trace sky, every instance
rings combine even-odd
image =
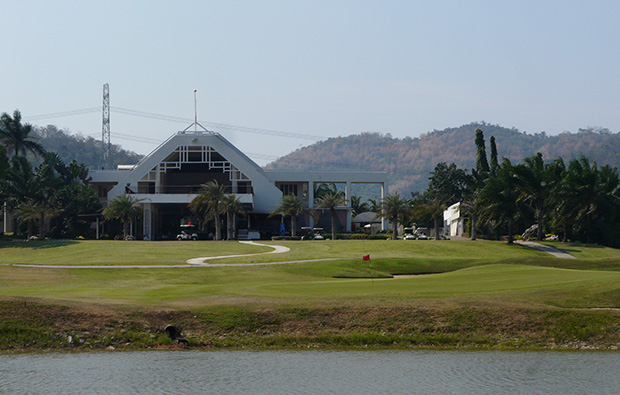
[[[0,54],[0,113],[20,110],[25,121],[41,126],[53,124],[72,133],[101,138],[103,83],[109,83],[111,142],[145,155],[170,135],[189,126],[194,120],[194,90],[197,90],[198,121],[208,129],[220,133],[261,165],[318,140],[364,132],[390,133],[394,137],[415,137],[427,132],[482,121],[532,133],[545,132],[551,135],[588,127],[608,127],[613,133],[620,131],[620,2],[616,1],[323,1],[109,1],[4,1],[0,35],[4,47]]]

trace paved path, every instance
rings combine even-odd
[[[515,241],[515,243],[536,249],[550,254],[558,258],[572,259],[576,259],[575,257],[567,253],[561,251],[549,246],[529,241]]]
[[[48,265],[26,264],[12,264],[9,266],[54,269],[138,269],[145,268],[149,269],[164,268],[181,268],[204,267],[232,267],[276,265],[298,263],[325,261],[341,259],[343,258],[325,258],[319,259],[299,260],[276,262],[250,263],[246,264],[210,264],[204,262],[209,260],[229,258],[253,256],[258,255],[280,253],[285,253],[291,251],[288,247],[273,245],[269,245],[257,243],[250,241],[240,241],[240,243],[262,246],[266,246],[275,249],[272,251],[260,253],[208,257],[194,258],[187,260],[187,264],[167,265]]]
[[[246,254],[233,255],[223,256],[217,256],[194,258],[185,261],[189,264],[194,265],[204,265],[206,260],[210,260],[242,257],[253,256],[266,254],[270,254],[285,253],[291,251],[288,247],[273,245],[275,246],[258,243],[251,241],[239,241],[239,243],[260,246],[264,246],[269,247],[275,249],[272,251],[260,253]]]

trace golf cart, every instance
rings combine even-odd
[[[416,235],[418,240],[428,240],[428,237],[426,233],[428,229],[426,228],[422,228],[422,227],[416,229]]]
[[[324,240],[324,236],[320,233],[324,230],[322,229],[324,228],[301,227],[302,231],[306,234],[300,238],[303,240]]]
[[[404,235],[403,239],[406,240],[416,240],[416,236],[414,233],[414,228],[410,227],[405,227],[403,231],[404,231]]]
[[[193,224],[190,223],[185,225],[180,225],[181,231],[176,237],[177,240],[194,240],[194,241],[198,239],[198,235]]]

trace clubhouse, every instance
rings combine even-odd
[[[197,195],[201,185],[210,181],[216,181],[238,197],[248,213],[239,219],[239,234],[265,238],[278,233],[282,221],[288,228],[289,221],[284,221],[279,217],[268,217],[278,207],[283,195],[296,195],[309,209],[315,206],[315,192],[321,184],[336,184],[343,189],[347,203],[338,209],[339,231],[351,231],[351,204],[352,189],[355,184],[374,184],[380,188],[379,199],[385,196],[387,185],[387,174],[383,172],[325,171],[272,171],[263,169],[218,133],[210,132],[182,131],[173,135],[135,165],[121,165],[115,170],[97,170],[89,172],[92,178],[91,184],[104,205],[125,192],[139,200],[143,211],[142,219],[131,229],[135,237],[153,240],[174,237],[182,224],[190,222],[198,224],[203,220],[189,210],[188,205]],[[305,215],[298,220],[298,226],[316,226],[311,216]],[[329,228],[329,221],[318,219],[323,224]],[[98,221],[97,235],[103,232]],[[324,218],[327,213],[318,218]]]

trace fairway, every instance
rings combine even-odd
[[[316,300],[328,300],[332,302],[386,300],[394,302],[421,299],[487,298],[492,294],[507,300],[530,300],[534,297],[540,304],[558,292],[570,294],[574,289],[587,288],[591,291],[613,292],[619,279],[620,260],[618,250],[584,247],[587,255],[600,257],[566,261],[553,258],[547,254],[527,247],[489,241],[378,241],[264,242],[271,245],[283,245],[291,249],[285,253],[223,259],[216,262],[239,264],[231,267],[205,267],[158,269],[39,269],[24,267],[0,266],[0,297],[29,297],[101,303],[188,306],[234,303],[241,300],[247,303],[270,300],[277,303],[303,303]],[[192,257],[268,252],[272,248],[231,242],[153,242],[77,241],[73,242],[7,243],[2,244],[2,263],[43,263],[51,265],[120,264],[146,265],[155,264],[179,264]],[[323,258],[339,258],[331,261],[297,263],[269,266],[246,266],[242,263],[261,262],[275,262]],[[403,278],[391,278],[397,274],[418,274]],[[368,253],[372,261],[363,262],[360,257]],[[591,264],[594,269],[603,264],[605,270],[587,270]]]
[[[493,348],[573,348],[620,349],[620,250],[553,243],[553,247],[570,251],[578,259],[559,259],[531,248],[490,241],[378,241],[264,242],[289,247],[290,252],[214,260],[231,264],[224,267],[214,265],[152,268],[146,265],[176,265],[195,257],[269,252],[273,248],[230,242],[172,242],[72,241],[0,244],[0,349],[42,350],[75,347],[66,343],[66,332],[91,340],[80,348],[113,346],[134,348],[169,347],[170,340],[162,336],[162,329],[171,322],[185,327],[191,344],[202,347],[246,349],[327,347],[332,348],[371,347],[386,348],[436,347]],[[87,265],[111,264],[112,268],[60,268],[52,265]],[[47,263],[51,268],[19,267],[14,263]],[[293,262],[285,264],[250,266],[245,263]],[[327,258],[334,260],[305,262],[298,261]],[[371,261],[362,261],[363,255],[371,255]],[[136,268],[112,267],[133,264]]]

